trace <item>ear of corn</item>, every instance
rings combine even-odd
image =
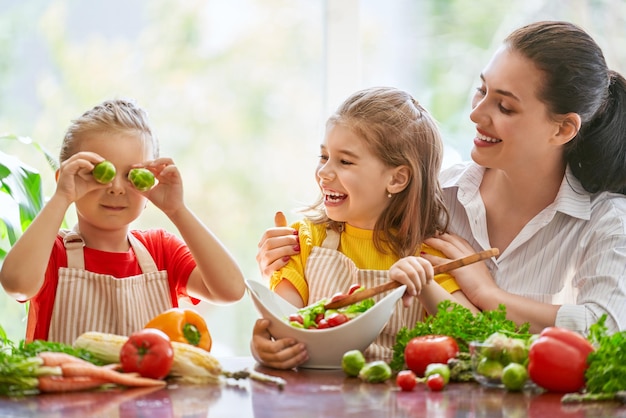
[[[219,361],[207,351],[189,344],[177,342],[171,342],[174,352],[174,360],[169,376],[178,381],[197,384],[208,383],[219,383],[223,373]],[[120,363],[120,350],[129,337],[119,335],[96,332],[87,332],[80,335],[74,342],[74,347],[88,350],[101,360],[108,363]]]
[[[94,356],[106,363],[120,363],[120,352],[123,345],[127,341],[128,337],[124,336],[99,332],[85,332],[77,337],[73,344],[75,348],[85,349],[94,354]]]
[[[222,374],[222,369],[218,360],[206,350],[185,343],[175,342],[171,342],[174,352],[174,362],[170,371],[170,375],[179,381],[198,384],[205,383],[218,383],[219,379]]]

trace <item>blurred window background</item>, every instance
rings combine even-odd
[[[469,120],[470,98],[478,83],[478,75],[504,37],[515,28],[535,20],[568,20],[585,27],[602,47],[611,68],[626,75],[626,3],[622,0],[536,0],[514,1],[488,0],[106,0],[0,0],[0,131],[31,138],[57,156],[61,140],[71,120],[106,98],[132,97],[148,111],[161,146],[161,155],[173,157],[185,180],[185,200],[192,210],[210,227],[237,258],[247,278],[262,281],[255,259],[257,244],[264,230],[272,225],[274,211],[283,210],[291,221],[299,217],[295,210],[317,197],[314,173],[325,121],[331,111],[352,92],[371,85],[392,85],[409,91],[438,119],[446,145],[445,165],[468,158],[475,129]],[[257,315],[247,294],[240,302],[227,306],[197,305],[210,326],[216,354],[247,355],[251,330]],[[41,172],[46,197],[54,192],[54,174],[42,156],[30,147],[14,141],[3,141],[0,149],[21,159]],[[0,292],[0,323],[13,340],[24,338],[26,307]],[[150,205],[133,227],[141,228],[162,227],[178,233],[165,216]],[[76,220],[72,209],[66,217],[71,226]]]

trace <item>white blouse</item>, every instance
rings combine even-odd
[[[596,322],[602,314],[607,313],[606,324],[610,332],[626,329],[626,195],[605,192],[593,194],[587,193],[568,168],[558,194],[553,202],[530,221],[499,256],[495,263],[491,258],[487,263],[498,286],[508,292],[546,303],[560,305],[556,319],[556,326],[568,328],[587,335],[590,326]],[[491,247],[487,232],[485,208],[479,190],[485,169],[472,161],[452,166],[441,173],[440,179],[450,216],[449,231],[466,239],[477,251]]]

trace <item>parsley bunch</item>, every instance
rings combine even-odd
[[[474,314],[468,309],[456,303],[446,300],[439,303],[436,315],[426,317],[423,322],[417,322],[412,329],[403,328],[398,332],[393,349],[393,358],[390,365],[395,370],[401,370],[405,367],[404,354],[405,347],[412,338],[425,335],[446,335],[454,338],[457,342],[460,352],[468,352],[470,341],[484,341],[487,337],[495,332],[499,332],[507,334],[517,334],[521,337],[528,337],[530,325],[526,323],[518,327],[513,321],[506,319],[506,307],[500,304],[497,310],[479,312]]]
[[[609,336],[608,329],[605,324],[606,318],[605,313],[597,322],[590,327],[589,341],[597,348],[587,357],[588,368],[585,373],[586,381],[586,391],[589,393],[617,393],[615,392],[626,390],[626,331],[616,332]]]

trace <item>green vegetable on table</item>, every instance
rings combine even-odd
[[[474,377],[472,367],[470,354],[466,352],[460,352],[456,357],[449,359],[447,363],[450,369],[450,380],[454,382],[466,382],[475,381]]]
[[[488,337],[483,343],[483,344],[487,345],[482,348],[482,354],[492,360],[496,360],[505,366],[511,362],[516,363],[523,364],[527,361],[529,344],[525,338],[514,338],[500,332],[496,332]]]
[[[598,322],[590,327],[589,339],[596,348],[588,357],[587,362],[589,365],[585,373],[586,385],[586,391],[590,393],[615,393],[619,391],[626,391],[626,330],[609,334],[605,325],[606,317],[606,313],[598,321]]]
[[[476,367],[476,373],[487,378],[491,380],[501,380],[504,366],[497,360],[486,357],[482,357],[478,363]]]
[[[528,373],[526,367],[519,363],[511,362],[502,370],[502,382],[507,390],[514,391],[519,391],[523,389],[528,379]]]
[[[341,364],[343,370],[348,376],[353,377],[358,376],[362,368],[365,366],[366,362],[365,358],[363,354],[360,350],[355,350],[348,351],[343,355]]]
[[[381,360],[377,360],[366,364],[362,367],[359,373],[358,377],[365,382],[370,383],[381,383],[386,381],[391,377],[392,371],[389,365],[385,361]]]

